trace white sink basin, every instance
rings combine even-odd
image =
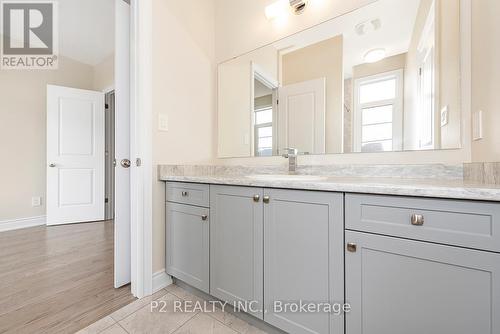
[[[247,178],[264,181],[318,181],[325,180],[328,178],[324,176],[304,175],[280,175],[268,174],[264,174],[262,175],[251,175],[247,176]]]

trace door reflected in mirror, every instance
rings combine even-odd
[[[297,148],[300,154],[326,154],[364,152],[383,152],[417,150],[454,149],[461,147],[461,44],[460,0],[380,0],[357,10],[276,42],[272,44],[219,65],[218,82],[219,157],[273,156],[281,154],[285,148]]]

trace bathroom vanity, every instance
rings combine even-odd
[[[161,176],[166,182],[166,263],[167,273],[212,296],[227,302],[254,302],[250,315],[288,333],[464,333],[500,333],[500,202],[500,189],[496,187],[484,188],[467,186],[458,181],[430,185],[420,181],[386,180],[373,181],[309,176],[270,175],[250,176]],[[351,309],[345,316],[326,313],[274,313],[274,301],[291,302],[304,301],[309,302],[348,303]]]
[[[218,299],[230,302],[255,302],[256,308],[247,313],[287,333],[408,334],[500,334],[500,187],[467,184],[462,162],[471,162],[472,151],[489,142],[481,140],[481,114],[471,108],[472,0],[377,0],[351,12],[274,41],[262,41],[262,46],[217,64],[217,163],[224,166],[201,168],[160,168],[160,180],[166,181],[166,272]],[[342,315],[320,312],[278,312],[272,305],[277,302],[349,303],[351,310]],[[361,167],[362,173],[352,173],[353,166],[345,166],[332,174],[325,171],[333,162],[358,164],[395,162],[405,166],[397,177],[392,166]],[[424,165],[408,166],[411,162],[448,161],[441,157],[451,153],[464,154],[452,159],[461,168],[447,167],[437,173]],[[278,155],[289,159],[289,170],[298,174],[276,173],[254,160],[266,158],[270,165],[282,165]],[[235,171],[226,166],[241,163],[259,167]],[[298,168],[297,160],[311,166]],[[305,11],[315,8],[312,0]],[[497,161],[498,154],[485,160]],[[320,157],[335,154],[338,159]],[[241,158],[227,163],[222,159]]]

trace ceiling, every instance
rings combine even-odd
[[[345,77],[351,77],[353,66],[364,63],[364,55],[370,50],[377,48],[384,48],[387,52],[387,57],[407,52],[409,47],[419,7],[421,0],[379,0],[350,13],[274,43],[274,46],[284,54],[342,34],[344,38],[344,71]],[[356,33],[356,26],[360,23],[376,19],[382,24],[378,30],[369,32],[361,36]]]
[[[265,96],[272,94],[273,91],[258,80],[256,78],[254,81],[254,94],[255,98],[257,98]]]
[[[114,53],[114,30],[115,0],[59,0],[59,54],[93,66],[97,65]]]

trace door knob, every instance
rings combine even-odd
[[[49,166],[51,168],[55,168],[56,166],[56,164],[54,163],[50,163]]]
[[[131,161],[128,159],[122,159],[120,163],[123,168],[130,168],[131,166]]]

